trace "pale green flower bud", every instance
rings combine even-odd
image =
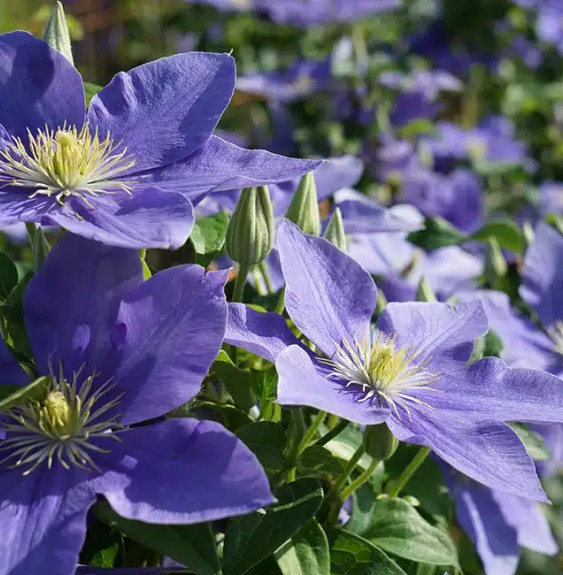
[[[309,172],[303,176],[297,190],[287,211],[285,217],[296,224],[304,233],[320,236],[320,217],[316,185],[313,172]]]
[[[398,439],[393,435],[386,424],[382,424],[366,426],[363,436],[363,443],[366,453],[376,460],[381,461],[389,459],[395,452],[398,447],[399,443]]]
[[[52,11],[44,31],[43,40],[63,54],[70,63],[74,66],[69,30],[63,7],[60,1],[57,1]]]
[[[237,263],[248,266],[262,262],[272,249],[274,240],[274,219],[272,206],[267,185],[258,187],[246,188],[241,192],[240,197],[227,229],[226,240],[226,249],[229,256]]]
[[[337,206],[324,232],[324,238],[331,242],[343,252],[347,252],[347,241],[340,209]]]

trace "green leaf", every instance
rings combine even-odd
[[[287,439],[286,433],[284,429],[280,424],[268,421],[259,421],[243,426],[236,431],[236,435],[253,451],[262,465],[266,468],[276,470],[283,469],[286,463],[284,453],[286,447]]]
[[[428,251],[432,251],[446,246],[455,245],[465,240],[466,236],[444,219],[440,217],[425,218],[425,228],[419,231],[413,232],[407,236],[410,242]]]
[[[8,386],[11,388],[17,387],[11,394],[4,397],[0,402],[0,413],[7,411],[13,407],[18,405],[22,405],[34,400],[40,401],[45,397],[50,380],[49,376],[43,376],[24,386]]]
[[[10,293],[16,286],[18,282],[18,272],[16,267],[12,260],[4,253],[0,252],[0,298],[4,300],[8,297]]]
[[[294,536],[274,553],[279,567],[283,575],[330,575],[330,555],[327,536],[322,528],[316,520],[312,519]]]
[[[440,565],[452,565],[457,563],[457,556],[455,546],[446,534],[423,519],[412,505],[401,499],[391,498],[384,498],[377,501],[374,507],[371,524],[365,536],[369,540],[386,551],[412,561]]]
[[[196,260],[198,264],[206,266],[211,262],[217,253],[221,251],[225,242],[226,233],[229,221],[227,214],[224,211],[217,214],[197,219],[194,224],[190,237],[191,242],[197,255]]]
[[[98,550],[93,556],[89,563],[90,566],[94,566],[104,568],[110,568],[114,567],[117,555],[121,551],[121,546],[119,542],[115,542],[107,547],[103,549]]]
[[[523,253],[526,246],[524,235],[518,226],[510,220],[499,220],[489,222],[467,239],[487,242],[490,239],[495,239],[501,248],[517,253]]]
[[[362,537],[343,530],[331,529],[328,533],[331,551],[332,575],[406,575],[405,571],[390,558],[380,549]]]
[[[552,453],[546,445],[541,435],[533,431],[525,424],[512,422],[508,424],[516,433],[524,445],[529,455],[536,461],[543,461],[551,459]]]
[[[374,505],[376,504],[377,492],[370,480],[353,493],[353,504],[351,516],[346,526],[346,530],[358,535],[362,535],[370,528]]]
[[[227,530],[224,547],[224,575],[242,575],[248,572],[253,567],[276,551],[279,547],[298,532],[301,527],[312,519],[320,507],[323,497],[323,492],[320,484],[317,480],[310,478],[304,478],[283,486],[276,494],[279,503],[272,506],[264,513],[257,512],[246,516],[231,519]]]
[[[84,87],[86,99],[86,105],[88,106],[90,103],[92,99],[98,92],[102,90],[103,87],[92,83],[86,82],[84,82]]]
[[[28,358],[32,358],[32,353],[25,329],[23,314],[23,296],[29,282],[33,276],[33,272],[28,272],[11,291],[4,304],[0,306],[0,312],[4,321],[4,338],[14,351],[17,356],[22,356]]]
[[[103,501],[95,505],[95,513],[100,520],[119,530],[128,537],[187,566],[200,575],[215,575],[220,573],[220,564],[217,554],[215,541],[210,524],[206,523],[191,525],[158,525],[125,519],[119,516],[110,506],[107,502]]]
[[[340,461],[332,455],[330,451],[322,446],[312,445],[304,450],[299,457],[298,463],[300,474],[319,473],[334,474],[341,474],[344,470]]]
[[[221,380],[237,406],[243,410],[247,411],[256,404],[256,398],[252,390],[252,375],[250,371],[241,369],[234,364],[229,356],[225,351],[221,350],[214,362],[211,369]]]

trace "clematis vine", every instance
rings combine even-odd
[[[187,240],[193,223],[193,205],[210,192],[287,180],[313,170],[319,162],[295,160],[262,151],[246,151],[211,134],[234,93],[235,61],[226,54],[186,53],[164,58],[116,75],[110,83],[93,97],[87,111],[82,77],[64,56],[45,43],[23,31],[0,35],[0,227],[23,221],[59,225],[72,232],[111,245],[136,248],[165,247],[177,248]]]
[[[324,239],[307,236],[287,220],[279,228],[277,244],[286,285],[285,306],[292,321],[314,346],[313,350],[301,343],[278,315],[259,313],[240,304],[230,305],[226,341],[249,350],[275,363],[278,374],[278,402],[284,405],[302,405],[316,408],[364,425],[385,423],[399,440],[426,446],[455,468],[480,483],[529,499],[546,500],[532,461],[521,442],[505,421],[563,421],[563,390],[558,379],[540,371],[509,368],[497,358],[487,358],[467,366],[475,339],[486,333],[488,325],[480,303],[464,304],[453,307],[440,303],[393,303],[388,305],[372,328],[371,319],[376,307],[377,290],[370,275],[353,260]]]
[[[228,310],[223,291],[226,275],[222,272],[205,272],[200,266],[186,265],[163,271],[145,282],[137,251],[111,247],[69,234],[61,239],[27,289],[24,300],[25,324],[40,379],[33,384],[34,394],[22,393],[0,412],[0,524],[4,526],[0,543],[0,573],[13,575],[41,573],[48,563],[50,575],[73,575],[86,532],[86,513],[101,494],[121,516],[146,522],[169,524],[197,523],[247,513],[273,501],[265,473],[252,452],[220,424],[187,418],[173,419],[162,417],[195,396],[222,344]],[[1,345],[1,383],[23,384],[26,377]]]

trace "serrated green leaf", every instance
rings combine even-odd
[[[226,535],[224,547],[224,575],[243,575],[263,560],[271,555],[284,543],[298,532],[302,526],[312,519],[320,507],[323,497],[323,492],[320,484],[317,480],[310,478],[304,478],[283,486],[276,494],[279,503],[272,506],[264,513],[258,512],[241,517],[231,519]]]
[[[223,211],[213,215],[196,219],[190,236],[190,240],[196,253],[196,260],[199,265],[207,266],[220,251],[223,248],[229,221],[227,214]]]
[[[283,575],[330,575],[330,555],[327,536],[322,528],[316,520],[312,519],[294,536],[274,553],[279,567]]]
[[[287,438],[285,430],[280,424],[268,421],[255,422],[244,426],[236,430],[236,435],[253,451],[263,466],[269,469],[276,470],[283,469],[286,463],[284,453],[287,442]]]
[[[99,519],[117,529],[130,538],[189,567],[200,575],[217,575],[221,571],[214,538],[210,524],[206,523],[191,525],[163,525],[151,524],[125,519],[118,515],[107,502],[103,501],[95,505],[95,513]]]
[[[221,350],[214,362],[211,369],[221,380],[237,406],[246,411],[247,411],[256,404],[256,398],[252,390],[252,375],[250,371],[242,369],[235,365],[229,356],[225,351]]]
[[[395,498],[381,498],[374,506],[371,525],[364,536],[374,544],[388,552],[412,561],[440,565],[453,565],[457,563],[457,555],[455,546],[449,537],[441,530],[433,526],[420,516],[414,507],[404,500]]]
[[[0,252],[0,298],[5,300],[16,286],[18,282],[18,273],[17,268],[11,259],[4,253]]]
[[[509,220],[499,220],[489,222],[467,239],[482,241],[487,241],[492,238],[496,240],[501,248],[517,253],[521,253],[525,250],[526,244],[524,236],[521,230],[516,224]]]
[[[338,459],[332,455],[330,451],[322,446],[312,445],[304,450],[299,457],[298,463],[299,469],[301,474],[312,473],[341,474],[344,470],[342,465]]]
[[[390,558],[380,549],[369,541],[359,536],[344,530],[332,529],[327,533],[329,539],[331,551],[331,566],[333,575],[406,575],[405,571]]]

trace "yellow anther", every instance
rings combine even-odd
[[[72,410],[67,399],[63,393],[59,391],[51,391],[47,396],[43,402],[40,415],[44,424],[49,426],[53,431],[60,432],[68,431],[72,418]]]

